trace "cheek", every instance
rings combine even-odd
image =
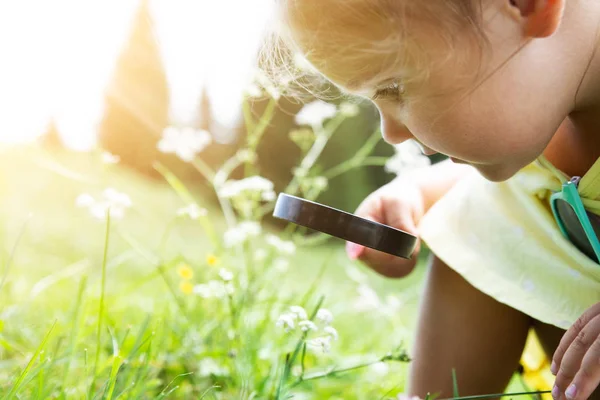
[[[408,114],[410,127],[413,134],[428,146],[442,153],[475,163],[484,164],[516,163],[525,165],[534,159],[545,148],[545,143],[541,143],[538,136],[530,133],[527,124],[521,124],[511,116],[509,110],[502,107],[501,103],[495,105],[471,102],[458,102],[458,99],[448,99],[447,101],[429,102],[418,107],[413,107]]]

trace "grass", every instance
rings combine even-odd
[[[281,257],[270,250],[265,261],[252,261],[256,249],[269,249],[260,238],[243,247],[244,257],[214,245],[200,222],[176,217],[176,209],[186,205],[169,184],[143,178],[123,167],[103,165],[96,154],[48,153],[35,146],[4,150],[1,161],[0,234],[2,241],[2,267],[6,277],[0,296],[0,392],[4,398],[105,398],[109,399],[166,398],[246,399],[257,398],[328,398],[359,399],[390,398],[403,389],[406,364],[398,362],[376,363],[401,343],[409,345],[423,267],[406,279],[397,281],[382,279],[347,260],[340,242],[302,249],[289,258],[288,269],[278,269],[272,261]],[[335,317],[333,324],[340,336],[327,354],[307,348],[301,332],[286,333],[274,325],[278,317],[296,303],[316,312],[320,299]],[[131,196],[133,205],[123,220],[99,221],[73,205],[80,192],[96,194],[109,185]],[[205,298],[187,293],[185,282],[194,285],[219,280],[219,268],[228,268],[239,279],[248,278],[253,290],[245,290],[237,284],[234,292],[221,298]],[[214,205],[200,204],[208,209],[208,217],[216,232],[222,233],[226,227]],[[184,264],[194,276],[186,281],[177,272]],[[211,253],[219,260],[213,267],[206,260]],[[201,203],[206,196],[194,191],[194,198]],[[353,369],[372,362],[376,366]]]

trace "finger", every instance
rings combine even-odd
[[[587,400],[598,386],[600,379],[600,341],[597,336],[593,343],[586,353],[581,364],[581,367],[571,383],[566,390],[565,395],[568,400]]]
[[[590,320],[600,313],[600,302],[591,307],[570,327],[562,338],[554,354],[551,369],[552,373],[556,375],[561,366],[562,360],[567,350],[573,341]]]
[[[555,385],[558,389],[558,394],[563,394],[571,383],[582,366],[584,358],[597,339],[600,334],[600,315],[597,315],[588,322],[571,343],[561,360],[561,364],[556,377]]]

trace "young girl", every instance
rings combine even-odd
[[[600,265],[579,251],[560,231],[550,209],[549,198],[571,176],[583,176],[579,189],[588,206],[600,195],[600,87],[600,54],[596,52],[600,30],[600,0],[277,0],[286,40],[330,81],[350,94],[370,98],[380,112],[383,137],[393,145],[412,138],[421,144],[425,154],[438,152],[451,156],[452,160],[398,179],[369,196],[358,209],[357,214],[420,235],[435,255],[429,270],[422,301],[408,389],[409,394],[424,397],[428,391],[444,397],[452,396],[451,369],[456,369],[461,395],[502,392],[517,366],[529,329],[534,328],[552,363],[555,380],[553,399],[587,399],[600,383]],[[349,243],[348,253],[386,276],[400,277],[409,273],[415,264]]]

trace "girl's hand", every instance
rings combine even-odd
[[[371,194],[361,203],[356,212],[358,216],[402,230],[418,236],[417,226],[425,211],[424,200],[421,191],[416,183],[398,178]],[[415,252],[410,260],[397,257],[369,248],[348,242],[346,248],[349,258],[358,259],[377,272],[388,277],[403,277],[410,273],[416,264],[416,257],[420,249],[420,240],[418,240]]]
[[[555,386],[552,392],[554,400],[567,399],[584,400],[589,398],[600,382],[600,302],[588,309],[572,326],[563,337],[554,355],[551,370],[556,376]]]

